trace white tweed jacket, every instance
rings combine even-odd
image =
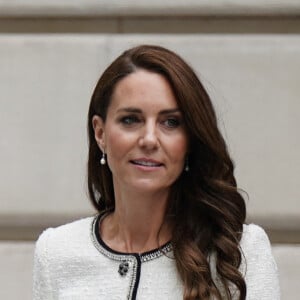
[[[89,217],[55,228],[49,228],[42,233],[36,244],[34,260],[33,295],[33,300],[79,300],[92,299],[116,300],[123,299],[154,300],[183,299],[183,287],[172,256],[172,247],[170,242],[161,248],[142,254],[129,254],[116,252],[108,247],[102,240],[98,233],[98,227],[99,217]],[[277,268],[272,255],[269,239],[263,229],[256,225],[244,225],[242,238],[240,243],[244,256],[240,269],[245,278],[247,286],[247,300],[275,300],[280,299],[280,293]],[[214,277],[214,259],[210,260],[213,275]]]

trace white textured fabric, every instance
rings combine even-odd
[[[101,252],[92,237],[91,230],[94,218],[90,217],[56,228],[47,229],[39,238],[36,244],[34,266],[34,284],[33,288],[34,300],[52,300],[56,299],[65,300],[105,299],[109,300],[128,299],[129,292],[137,265],[135,260],[129,261],[128,273],[122,277],[118,272],[120,262],[105,255]],[[240,270],[245,276],[247,287],[247,300],[275,300],[280,299],[280,295],[277,268],[273,258],[269,241],[263,229],[258,226],[252,224],[244,226],[244,230],[241,242],[244,258]],[[139,280],[137,287],[136,300],[154,300],[183,299],[183,290],[181,281],[177,272],[174,259],[171,258],[173,252],[171,252],[140,264],[140,274],[135,275]]]

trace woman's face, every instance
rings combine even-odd
[[[140,69],[121,80],[116,86],[108,109],[105,124],[100,117],[94,115],[93,122],[96,140],[99,146],[107,155],[107,162],[112,173],[114,186],[115,189],[133,189],[137,191],[150,191],[154,192],[168,190],[183,170],[187,151],[188,140],[186,131],[183,122],[183,117],[179,109],[173,92],[167,80],[159,74]]]

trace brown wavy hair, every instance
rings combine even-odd
[[[111,171],[107,165],[101,167],[99,161],[102,154],[95,140],[92,119],[94,115],[98,115],[105,121],[112,94],[117,83],[123,78],[139,69],[143,69],[160,74],[166,78],[172,88],[179,107],[183,115],[189,138],[189,172],[183,172],[172,186],[170,194],[166,216],[172,216],[175,223],[172,235],[172,243],[176,265],[184,286],[184,300],[201,299],[209,299],[213,296],[217,299],[232,299],[234,293],[238,293],[240,300],[246,298],[246,285],[243,277],[239,270],[242,258],[242,252],[239,246],[246,214],[245,202],[238,190],[234,174],[234,166],[229,154],[224,140],[218,128],[216,115],[210,99],[205,89],[193,70],[184,60],[172,51],[158,46],[143,45],[128,50],[118,57],[104,72],[100,78],[93,93],[88,114],[89,153],[88,164],[88,185],[89,195],[93,205],[99,211],[114,209],[115,204],[112,176]],[[212,271],[210,261],[213,257],[215,262]]]

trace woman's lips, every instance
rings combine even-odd
[[[131,160],[130,162],[136,165],[147,167],[159,167],[163,165],[163,164],[157,161],[150,159],[134,159],[136,160]]]

